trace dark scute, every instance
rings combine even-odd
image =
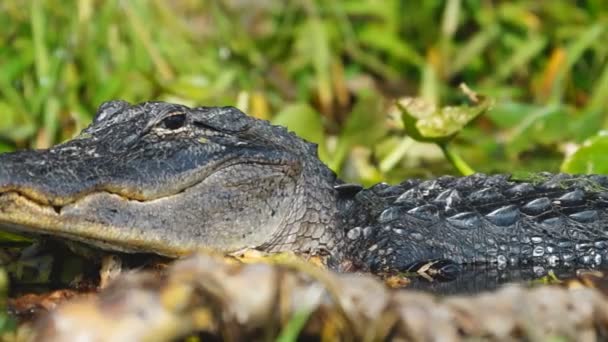
[[[504,199],[504,196],[494,188],[486,188],[473,192],[467,197],[470,202],[476,203],[491,202],[498,201]]]
[[[562,218],[560,217],[550,217],[541,221],[541,225],[542,225],[547,229],[553,229],[560,228],[562,224]]]
[[[583,223],[596,221],[600,218],[596,210],[585,210],[587,211],[583,211],[571,214],[569,217],[574,220]]]
[[[194,112],[204,112],[205,121],[195,121],[194,124],[201,126],[205,126],[218,131],[235,133],[244,131],[249,128],[254,120],[235,107],[199,107],[191,109]]]
[[[386,209],[382,212],[378,220],[381,223],[386,223],[392,221],[398,220],[399,219],[406,213],[407,209],[408,208],[394,206],[387,209]]]
[[[434,200],[435,203],[446,204],[452,205],[460,202],[461,200],[461,196],[457,189],[449,189],[440,193]]]
[[[511,196],[515,196],[526,195],[534,192],[535,190],[534,186],[529,183],[520,183],[513,186],[505,191],[505,194]]]
[[[412,201],[412,200],[417,199],[418,194],[417,193],[416,189],[412,188],[402,193],[395,201],[396,204],[401,203]]]
[[[131,104],[125,101],[121,100],[114,100],[108,101],[102,103],[98,108],[93,120],[93,123],[98,123],[109,118],[113,115],[122,111],[131,106]]]
[[[478,214],[474,212],[462,212],[447,218],[447,221],[452,225],[457,228],[464,229],[471,229],[480,227],[481,221]]]
[[[529,202],[522,207],[523,212],[529,215],[538,215],[551,209],[551,200],[546,197],[542,197],[533,200]]]
[[[580,189],[576,189],[574,190],[566,193],[557,199],[561,204],[566,205],[573,205],[581,203],[584,199],[584,192]]]
[[[430,204],[426,204],[426,205],[419,206],[409,210],[407,212],[409,215],[422,220],[432,220],[437,218],[438,216],[438,208],[435,206]]]
[[[493,211],[485,216],[487,220],[488,220],[494,224],[500,226],[510,226],[514,224],[518,220],[519,216],[519,212],[518,208],[514,205],[510,205],[508,206],[499,208]]]
[[[336,190],[341,197],[352,197],[354,196],[362,190],[364,190],[362,186],[358,184],[348,183],[343,183],[345,184],[340,184],[334,185],[334,189]]]

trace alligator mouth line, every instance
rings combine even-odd
[[[32,236],[57,236],[72,240],[95,245],[103,249],[113,250],[120,252],[152,252],[171,257],[178,257],[192,253],[192,246],[181,246],[177,244],[168,245],[166,240],[145,238],[144,236],[133,232],[128,227],[116,226],[93,221],[83,216],[64,214],[64,209],[69,206],[75,206],[91,197],[101,195],[110,196],[121,202],[134,205],[142,205],[158,201],[169,200],[199,185],[207,180],[212,173],[206,172],[182,187],[177,191],[169,194],[152,198],[143,198],[135,196],[125,196],[125,191],[108,191],[111,187],[100,190],[92,188],[75,196],[65,197],[57,204],[53,204],[51,199],[40,201],[41,196],[31,196],[32,193],[42,194],[42,192],[23,191],[22,189],[0,189],[0,230],[5,229],[14,233]],[[216,165],[212,168],[213,172],[244,163],[243,161],[235,162],[228,160]],[[283,163],[256,162],[253,163],[272,165],[283,165]],[[49,198],[43,195],[42,198]]]
[[[61,215],[63,208],[71,204],[74,204],[88,197],[98,194],[104,194],[118,196],[124,201],[142,203],[150,202],[161,199],[176,196],[203,182],[206,179],[203,179],[182,189],[175,193],[169,195],[152,198],[144,198],[135,196],[125,195],[125,192],[120,192],[112,191],[106,188],[96,189],[80,193],[74,196],[66,197],[61,198],[60,204],[54,204],[50,201],[41,201],[40,198],[46,197],[41,195],[32,196],[32,191],[24,191],[20,189],[0,190],[0,199],[4,196],[18,196],[45,210],[53,210],[57,215]],[[33,192],[37,194],[43,194],[39,192]],[[2,211],[2,207],[0,207],[0,214]]]
[[[59,214],[62,208],[67,205],[75,203],[82,199],[95,194],[102,193],[110,194],[118,196],[125,200],[136,202],[143,203],[179,195],[203,182],[210,176],[215,173],[227,168],[242,164],[275,165],[284,165],[278,162],[258,161],[243,161],[235,157],[217,162],[207,164],[203,171],[199,169],[191,173],[198,174],[193,177],[172,191],[166,191],[156,194],[150,195],[127,186],[109,183],[90,187],[82,191],[69,195],[62,195],[56,196],[50,195],[32,186],[0,186],[0,196],[4,194],[13,192],[17,193],[33,202],[43,206],[51,207]]]
[[[0,193],[0,229],[5,229],[12,232],[29,236],[41,236],[45,235],[64,238],[93,245],[103,249],[121,252],[146,252],[152,250],[159,254],[171,257],[177,257],[185,255],[192,251],[187,247],[169,246],[162,240],[141,239],[137,234],[129,234],[128,230],[102,224],[84,219],[67,218],[59,213],[55,207],[37,202],[15,191]]]

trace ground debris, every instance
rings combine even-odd
[[[366,275],[333,273],[316,267],[293,264],[281,265],[262,263],[244,264],[202,254],[173,263],[162,277],[150,272],[126,272],[96,296],[72,300],[43,316],[36,324],[37,340],[49,341],[94,340],[98,341],[171,340],[199,334],[211,334],[228,340],[255,339],[275,339],[292,319],[304,313],[308,316],[300,335],[335,340],[372,340],[395,339],[419,341],[431,340],[456,341],[465,338],[478,338],[494,340],[528,339],[534,340],[558,337],[595,340],[608,337],[608,300],[596,289],[583,287],[541,286],[530,289],[515,285],[507,286],[497,291],[471,296],[456,296],[440,297],[415,291],[389,289],[379,279]]]

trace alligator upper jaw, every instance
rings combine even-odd
[[[137,223],[117,221],[104,216],[101,206],[90,205],[91,199],[104,198],[112,204],[119,206],[125,215],[133,215],[130,211],[140,202],[150,201],[179,193],[205,179],[208,175],[206,170],[215,171],[218,166],[211,162],[201,171],[193,169],[191,173],[171,182],[163,183],[153,181],[149,184],[132,181],[128,173],[116,172],[122,176],[114,177],[108,176],[116,166],[107,162],[103,163],[97,158],[87,159],[87,150],[104,148],[93,146],[83,147],[77,139],[48,150],[31,150],[0,154],[0,229],[28,235],[47,235],[85,243],[106,250],[125,252],[151,252],[168,256],[179,256],[192,251],[192,247],[187,244],[180,245],[175,241],[166,241],[162,235],[151,232],[143,234],[141,229],[137,229]]]
[[[83,186],[78,187],[80,176],[67,185],[69,189],[80,189],[81,193],[75,192],[62,196],[55,194],[45,201],[29,195],[32,191],[44,197],[51,189],[47,184],[61,185],[56,180],[45,177],[22,177],[16,176],[17,165],[3,162],[19,154],[0,155],[0,229],[35,235],[44,235],[76,241],[105,250],[124,252],[142,252],[177,257],[202,249],[229,252],[262,245],[276,234],[286,215],[291,209],[297,178],[293,176],[291,166],[279,163],[255,164],[249,159],[227,159],[213,163],[197,175],[201,179],[179,191],[166,196],[144,200],[135,200],[120,194],[97,189],[85,181]],[[29,173],[27,166],[20,172]],[[260,188],[261,181],[269,186]],[[250,201],[254,193],[257,201]],[[64,173],[71,170],[65,167]]]
[[[61,208],[38,203],[16,192],[0,192],[0,230],[5,230],[20,234],[39,236],[52,236],[80,242],[105,250],[120,252],[154,252],[158,254],[173,257],[189,254],[193,250],[188,246],[181,246],[169,243],[160,239],[154,239],[153,235],[148,236],[144,240],[141,235],[135,234],[131,230],[120,227],[104,224],[69,215],[62,215]]]

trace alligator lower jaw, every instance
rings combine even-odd
[[[66,217],[55,207],[38,203],[15,192],[0,193],[0,230],[5,230],[26,235],[59,237],[74,241],[81,242],[106,250],[131,253],[144,252],[151,252],[170,257],[180,257],[194,252],[190,246],[186,247],[169,244],[161,239],[155,240],[143,240],[137,234],[129,233],[129,229],[103,225],[95,222],[91,222],[75,217]]]

